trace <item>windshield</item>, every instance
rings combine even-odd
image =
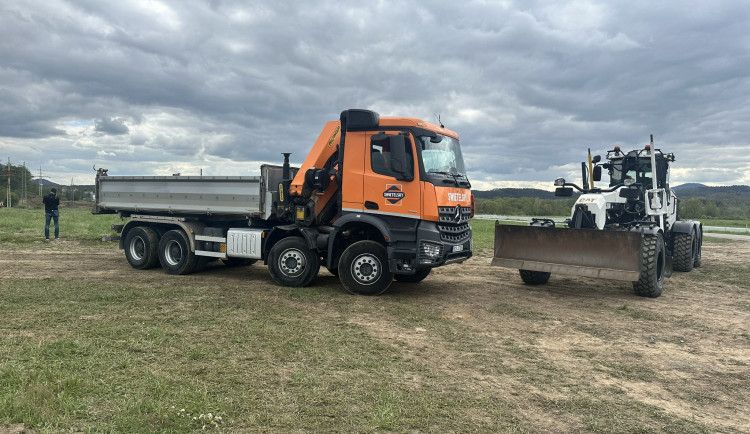
[[[459,142],[458,140],[447,136],[442,136],[442,140],[438,143],[433,143],[429,137],[420,136],[422,161],[424,165],[424,170],[429,174],[431,173],[466,177],[466,172]]]
[[[652,177],[651,162],[647,159],[633,159],[627,158],[622,160],[612,162],[610,170],[610,186],[615,186],[623,183],[627,179],[632,179],[636,182],[650,186],[652,181]],[[659,178],[659,184],[664,184],[663,180]]]

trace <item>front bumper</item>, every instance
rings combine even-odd
[[[408,247],[403,245],[404,243],[393,243],[388,247],[389,265],[390,270],[397,274],[413,274],[417,269],[432,268],[453,263],[460,263],[473,256],[473,245],[471,229],[468,223],[461,225],[448,225],[440,223],[422,221],[418,227],[416,241],[408,243]]]

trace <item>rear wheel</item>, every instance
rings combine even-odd
[[[130,230],[126,236],[124,242],[124,248],[127,261],[134,269],[147,269],[152,268],[157,265],[159,261],[158,250],[159,240],[156,232],[151,228],[144,226],[139,226]]]
[[[425,279],[430,273],[432,269],[428,268],[426,269],[418,269],[415,273],[410,275],[398,274],[395,275],[395,280],[399,282],[406,283],[418,283]]]
[[[180,230],[170,230],[163,235],[159,243],[159,259],[164,270],[167,274],[181,275],[188,274],[194,271],[198,262],[198,257],[191,251],[187,236]]]
[[[519,269],[519,273],[524,283],[531,285],[536,285],[543,284],[547,283],[552,273],[546,272],[535,271]]]
[[[695,254],[694,264],[694,268],[697,268],[701,266],[702,260],[701,254],[702,250],[702,231],[700,235],[696,234],[696,240],[697,250]]]
[[[662,292],[665,273],[665,247],[662,235],[644,235],[642,243],[641,254],[640,275],[639,280],[633,283],[634,289],[637,295],[654,298],[659,297]]]
[[[364,240],[353,243],[343,253],[340,259],[338,268],[340,281],[347,290],[354,294],[372,296],[382,294],[390,285],[394,277],[393,273],[388,269],[387,253],[385,247],[374,241]]]
[[[697,246],[698,241],[695,233],[691,231],[690,233],[678,233],[674,234],[674,258],[673,267],[675,271],[689,272],[693,269],[695,261],[695,256],[698,249]]]
[[[304,240],[300,237],[295,236],[283,239],[273,246],[269,252],[268,265],[269,271],[273,279],[280,285],[290,287],[300,287],[305,286],[312,282],[319,272],[320,266],[320,259],[317,253],[308,247]]]

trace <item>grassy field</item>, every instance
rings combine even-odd
[[[98,215],[92,215],[90,207],[82,208],[83,207],[69,208],[60,206],[60,238],[65,239],[70,239],[91,241],[100,240],[102,236],[110,236],[114,234],[111,225],[122,223],[116,214]],[[0,208],[0,243],[24,245],[32,241],[42,239],[44,235],[45,214],[43,209]],[[54,232],[54,222],[50,223],[50,234]]]
[[[446,267],[417,286],[396,285],[382,297],[354,297],[343,292],[336,278],[323,272],[311,288],[284,288],[274,285],[262,265],[233,269],[215,265],[197,275],[167,276],[160,270],[130,270],[116,244],[98,242],[119,220],[114,216],[92,216],[88,210],[61,210],[61,242],[43,243],[43,212],[0,209],[0,319],[0,424],[46,432],[187,432],[211,429],[236,432],[743,432],[747,421],[748,357],[741,352],[750,345],[746,319],[750,311],[750,271],[730,254],[723,263],[711,263],[731,242],[707,243],[701,270],[670,279],[672,290],[656,301],[637,298],[624,286],[596,280],[584,281],[595,288],[578,288],[577,280],[563,279],[545,289],[532,290],[517,282],[517,273],[487,267],[488,256],[472,259],[471,264]],[[491,250],[494,221],[473,221],[477,252]],[[704,319],[703,307],[718,310]]]

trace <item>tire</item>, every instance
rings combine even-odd
[[[195,266],[192,272],[195,273],[203,271],[211,261],[215,259],[216,258],[204,256],[198,256],[198,258]]]
[[[147,269],[152,268],[159,263],[158,249],[159,243],[159,239],[157,233],[151,228],[144,226],[138,226],[128,231],[124,241],[124,248],[126,259],[131,266],[136,269]]]
[[[639,280],[633,283],[634,290],[638,296],[655,298],[661,295],[665,276],[666,256],[664,241],[662,235],[644,235],[642,243],[641,254],[640,275]]]
[[[232,257],[221,259],[223,264],[229,267],[233,267],[248,266],[253,264],[257,262],[257,259],[244,258]]]
[[[697,240],[696,244],[697,246],[697,250],[694,256],[695,256],[693,267],[696,268],[700,267],[702,263],[702,231],[700,235],[696,234],[696,238]]]
[[[186,235],[180,230],[170,230],[164,234],[159,242],[159,259],[163,268],[167,274],[180,275],[188,274],[194,271],[198,262],[198,257],[190,250],[190,246]]]
[[[530,285],[538,285],[547,283],[552,273],[546,272],[535,271],[519,269],[519,273],[524,283]]]
[[[394,276],[388,267],[386,248],[374,241],[365,240],[353,243],[343,253],[340,259],[338,268],[339,272],[339,278],[343,286],[352,294],[371,296],[382,294],[391,284]]]
[[[415,274],[408,275],[402,274],[397,274],[394,276],[396,281],[403,283],[418,283],[425,279],[430,273],[432,269],[428,268],[426,269],[420,269],[416,270]]]
[[[692,230],[689,234],[685,233],[674,233],[674,256],[673,269],[676,271],[689,272],[694,268],[695,256],[697,249],[697,238]]]
[[[318,254],[307,246],[303,238],[294,236],[283,239],[273,246],[269,252],[268,263],[269,272],[276,283],[282,286],[291,287],[301,287],[306,286],[312,282],[318,274],[320,267],[320,259]]]

